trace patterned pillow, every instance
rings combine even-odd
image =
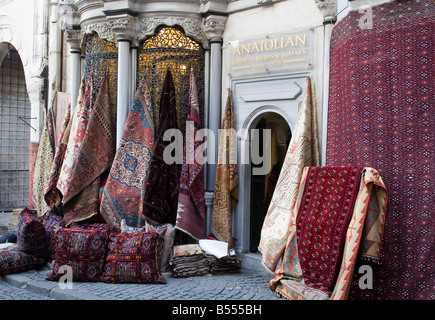
[[[103,274],[102,281],[110,283],[166,283],[166,280],[161,272],[160,266],[161,256],[161,251],[163,239],[166,229],[161,229],[146,232],[126,233],[113,234],[110,236],[109,249]]]
[[[31,210],[26,208],[22,210],[22,211],[19,217],[17,225],[17,242],[19,250],[26,253],[36,255],[37,257],[46,258],[48,245],[47,241],[46,232],[43,224],[40,218],[36,217],[36,210]]]
[[[175,234],[175,230],[173,225],[169,223],[158,225],[156,226],[146,223],[143,227],[139,228],[121,225],[121,231],[126,233],[143,232],[154,230],[158,230],[162,228],[166,229],[163,244],[162,251],[161,264],[161,268],[162,272],[168,271],[170,266],[170,260],[172,256],[173,247]]]
[[[52,273],[46,278],[49,280],[59,280],[64,274],[59,270],[62,265],[69,265],[72,269],[72,277],[74,281],[86,281],[90,282],[101,281],[101,277],[104,265],[108,238],[108,233],[104,231],[92,229],[88,230],[80,229],[61,228],[56,233],[56,253]]]
[[[120,229],[117,227],[110,224],[102,223],[88,223],[90,224],[73,222],[70,226],[71,229],[75,229],[94,230],[98,230],[106,232],[107,232],[109,236],[112,232],[119,233]]]
[[[9,274],[13,274],[23,272],[34,269],[40,266],[44,263],[44,259],[36,257],[35,255],[28,254],[19,250],[17,246],[7,249],[0,250],[0,276]]]
[[[45,228],[48,246],[48,256],[51,260],[55,258],[55,242],[56,240],[55,235],[56,231],[60,229],[65,227],[65,223],[63,217],[59,216],[55,214],[51,211],[50,211],[43,216],[43,224]]]

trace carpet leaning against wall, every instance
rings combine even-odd
[[[434,250],[433,239],[435,204],[433,194],[435,175],[435,159],[434,140],[435,124],[433,79],[434,75],[434,0],[417,0],[413,1],[395,1],[359,11],[354,11],[334,26],[331,43],[331,64],[328,121],[327,166],[369,166],[378,170],[388,190],[388,201],[380,264],[360,263],[356,266],[349,299],[416,300],[435,300],[433,284],[434,262],[430,260]],[[360,289],[359,280],[362,275],[358,269],[364,264],[371,265],[373,272],[373,289]],[[366,20],[372,15],[374,25],[364,29]]]

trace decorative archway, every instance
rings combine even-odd
[[[31,188],[29,191],[29,176],[32,176],[33,167],[29,162],[29,158],[34,159],[34,157],[29,157],[29,146],[31,127],[30,119],[31,117],[31,106],[27,90],[26,79],[22,62],[18,51],[11,45],[0,66],[0,102],[1,110],[0,135],[2,138],[0,164],[0,206],[0,210],[7,211],[27,206],[29,202],[29,193],[31,193]]]

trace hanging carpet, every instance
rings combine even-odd
[[[100,87],[95,103],[90,111],[90,115],[79,151],[72,168],[71,179],[68,190],[71,190],[66,198],[64,194],[64,218],[66,225],[87,219],[98,213],[98,205],[100,182],[101,175],[110,168],[112,163],[115,152],[115,141],[114,137],[115,127],[111,114],[108,80],[107,76],[105,76]]]
[[[64,159],[62,165],[57,183],[57,187],[62,196],[62,202],[66,203],[66,200],[71,198],[69,194],[70,192],[70,185],[72,177],[72,171],[79,153],[88,121],[88,113],[90,112],[92,91],[92,73],[88,79],[87,84],[83,78],[81,84],[76,106],[74,110],[74,114],[71,120],[72,122]]]
[[[169,129],[177,129],[177,119],[175,89],[171,72],[168,68],[165,78],[162,90],[159,113],[159,119],[156,126],[156,130],[155,149],[152,158],[148,177],[146,181],[143,215],[148,222],[155,225],[165,223],[175,224],[178,202],[179,176],[178,178],[179,165],[175,162],[168,164],[165,162],[164,155],[165,148],[171,143],[163,139],[164,133]]]
[[[359,277],[354,276],[349,299],[392,300],[435,300],[434,276],[435,272],[434,247],[435,217],[435,109],[434,105],[435,49],[435,3],[431,0],[393,1],[373,7],[372,28],[361,29],[355,22],[364,17],[358,10],[352,11],[333,28],[331,42],[331,59],[326,160],[328,166],[352,165],[377,168],[388,188],[389,197],[381,264],[372,267],[375,280],[372,291],[359,288]]]
[[[198,240],[202,238],[204,234],[205,224],[205,201],[204,196],[205,192],[204,179],[204,170],[203,165],[197,162],[197,152],[201,141],[195,141],[196,132],[201,129],[198,97],[195,77],[192,69],[190,73],[189,112],[186,123],[186,144],[184,150],[183,163],[180,178],[178,205],[176,223],[175,227],[180,230],[188,234]]]
[[[42,131],[34,170],[32,194],[32,202],[34,207],[37,211],[37,216],[42,216],[51,209],[45,202],[44,195],[45,191],[48,186],[51,167],[54,155],[54,140],[55,134],[53,109],[51,107],[46,117]]]
[[[148,84],[145,78],[142,78],[137,90],[124,127],[123,132],[102,196],[100,210],[102,215],[107,222],[116,226],[121,226],[121,220],[125,218],[127,226],[134,227],[140,227],[144,225],[143,212],[143,208],[145,183],[147,179],[155,145],[154,128],[154,117],[152,109],[152,104],[150,92]]]
[[[387,192],[379,173],[372,168],[354,167],[306,167],[303,171],[296,205],[292,211],[290,222],[289,235],[281,267],[275,271],[275,277],[269,283],[270,289],[279,296],[294,300],[304,299],[311,300],[342,300],[347,299],[351,280],[357,256],[365,257],[374,261],[379,261],[384,228],[387,199]]]
[[[71,105],[69,105],[66,111],[62,125],[60,129],[59,140],[54,156],[51,167],[50,174],[48,180],[47,187],[45,191],[44,197],[46,204],[50,207],[55,206],[59,206],[61,202],[61,195],[57,188],[57,184],[59,177],[60,172],[64,159],[68,141],[71,128],[72,121],[70,121],[71,115]]]
[[[225,111],[219,138],[218,157],[214,195],[212,226],[212,232],[217,239],[228,243],[232,246],[233,244],[231,219],[232,211],[238,202],[238,185],[237,152],[235,131],[233,103],[232,102],[231,91],[229,88]]]
[[[266,270],[273,273],[284,251],[287,239],[290,222],[291,211],[295,204],[301,176],[304,167],[309,166],[320,166],[320,159],[315,98],[315,90],[312,78],[308,76],[306,88],[301,104],[298,116],[289,145],[270,204],[263,223],[259,248],[262,254],[262,263]]]

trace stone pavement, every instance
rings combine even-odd
[[[0,278],[0,300],[283,300],[273,295],[268,286],[268,281],[273,277],[266,272],[244,269],[239,273],[231,274],[198,276],[185,278],[173,278],[170,272],[163,273],[168,283],[164,284],[111,284],[100,282],[72,282],[72,289],[62,288],[58,282],[49,281],[44,278],[50,273],[50,269],[45,266],[37,270],[33,270],[17,274],[7,275]]]

